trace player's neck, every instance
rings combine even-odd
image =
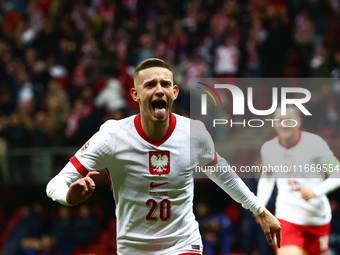
[[[143,116],[141,116],[141,125],[144,132],[150,139],[154,141],[158,141],[162,139],[165,135],[168,130],[170,123],[170,117],[168,117],[165,121],[159,122],[155,122],[151,121],[146,118],[143,118]]]
[[[283,139],[280,139],[280,141],[282,144],[283,145],[287,148],[289,148],[297,144],[300,137],[300,132],[296,132],[293,136]]]

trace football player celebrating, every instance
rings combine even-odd
[[[327,144],[320,136],[300,130],[301,124],[301,120],[298,109],[292,106],[287,107],[286,115],[282,115],[280,106],[274,113],[274,127],[278,136],[267,142],[262,146],[261,150],[262,164],[270,169],[270,166],[275,167],[285,167],[290,171],[272,172],[266,172],[267,176],[263,176],[258,183],[258,190],[257,194],[262,203],[266,205],[271,195],[276,182],[278,190],[276,202],[276,216],[281,223],[282,229],[282,238],[281,249],[276,250],[278,255],[302,255],[306,250],[309,255],[327,255],[330,231],[331,209],[326,194],[334,190],[339,187],[340,183],[339,178],[333,178],[331,176],[325,180],[324,177],[327,172],[333,172],[333,177],[336,172],[334,170],[339,168],[339,162],[333,154]]]
[[[104,123],[99,130],[70,160],[58,175],[53,178],[47,185],[47,194],[54,200],[65,205],[75,205],[84,201],[93,193],[95,186],[92,176],[98,174],[97,170],[105,169],[109,175],[116,205],[117,227],[117,246],[118,254],[178,255],[202,254],[202,243],[197,222],[193,213],[193,190],[194,186],[193,173],[196,166],[215,165],[227,166],[227,162],[215,152],[213,141],[202,122],[191,120],[173,113],[170,110],[179,92],[178,87],[173,84],[173,76],[167,64],[163,60],[151,58],[141,62],[136,68],[134,74],[134,87],[131,91],[131,97],[140,104],[140,113],[118,121],[110,120]],[[269,244],[273,243],[272,235],[276,233],[280,244],[280,223],[258,200],[249,190],[240,178],[235,178],[231,173],[224,172],[220,173],[209,173],[208,176],[245,208],[250,210],[261,218],[261,224]]]

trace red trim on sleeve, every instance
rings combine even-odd
[[[70,162],[72,163],[79,173],[85,177],[89,172],[80,162],[74,155],[71,159],[70,157]]]
[[[140,112],[139,115],[138,113],[134,120],[135,127],[139,135],[147,142],[156,146],[160,146],[162,144],[170,137],[174,130],[176,126],[176,120],[177,122],[175,115],[170,112],[170,122],[169,127],[166,133],[159,141],[155,141],[149,138],[144,132],[142,128],[141,121],[141,116]]]
[[[215,155],[214,160],[207,164],[206,166],[215,166],[217,163],[217,154],[215,150]]]

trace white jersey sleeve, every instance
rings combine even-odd
[[[51,198],[52,200],[57,202],[61,204],[69,206],[72,205],[67,202],[66,197],[70,184],[77,180],[78,179],[83,177],[71,163],[72,162],[68,162],[64,168],[62,169],[60,173],[50,180],[46,188],[46,190],[47,196]]]
[[[228,171],[207,171],[206,173],[209,178],[213,181],[229,195],[237,202],[241,204],[245,209],[248,209],[257,215],[263,212],[265,208],[259,201],[257,198],[237,175]],[[210,135],[203,124],[204,123],[198,122],[197,129],[197,133],[200,143],[197,147],[201,148],[200,165],[221,166],[220,170],[221,169],[226,169],[226,166],[228,166],[228,162],[223,158],[215,152],[214,143]]]
[[[243,208],[248,209],[252,212],[257,215],[261,214],[265,208],[263,205],[254,194],[236,174],[228,171],[215,171],[213,172],[207,172],[207,176],[212,180],[228,194],[237,202],[241,204]],[[226,160],[217,154],[217,164],[223,168],[225,166],[229,166]]]
[[[96,171],[104,169],[107,167],[107,160],[108,156],[114,155],[115,145],[115,141],[114,136],[109,134],[109,129],[115,129],[116,120],[109,120],[102,125],[99,131],[90,138],[80,150],[78,150],[74,157],[73,156],[70,160],[80,172],[85,177],[88,171]],[[77,166],[82,166],[86,168],[84,170]]]
[[[100,170],[105,168],[104,159],[107,154],[111,152],[110,147],[105,144],[111,143],[112,145],[112,140],[105,131],[106,128],[104,123],[99,131],[90,138],[80,150],[75,154],[61,171],[58,175],[51,179],[46,188],[47,196],[60,203],[64,205],[72,205],[67,202],[66,197],[70,185],[75,181],[87,175],[88,171],[96,170]]]

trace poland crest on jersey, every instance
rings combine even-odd
[[[149,154],[149,170],[152,175],[164,175],[169,174],[170,170],[170,152],[168,151],[150,151]]]

